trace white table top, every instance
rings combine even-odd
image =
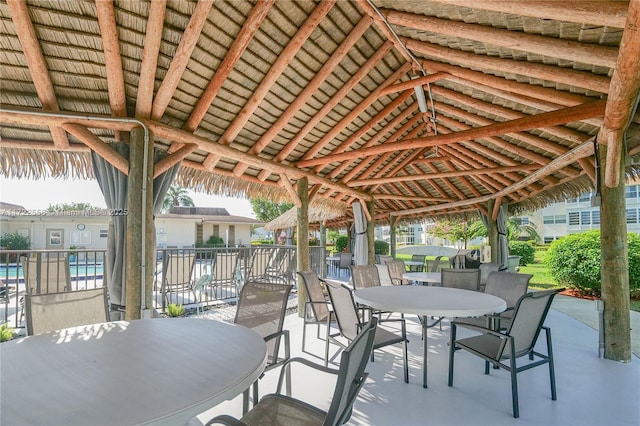
[[[420,266],[420,265],[424,266],[425,264],[424,262],[416,261],[406,261],[406,260],[404,261],[405,265],[410,266]]]
[[[421,315],[431,315],[441,317],[459,317],[480,316],[486,314],[502,312],[506,309],[506,303],[503,299],[488,294],[461,289],[425,286],[382,286],[356,290],[354,294],[356,301],[371,307],[387,311]]]
[[[259,377],[266,364],[266,344],[258,334],[247,328],[216,321],[184,318],[111,322],[67,329],[5,342],[0,345],[2,396],[0,400],[0,423],[8,425],[122,425],[150,423],[179,425],[208,409],[243,392]]]
[[[410,281],[414,281],[430,283],[441,283],[441,272],[407,272],[403,274],[403,278]]]

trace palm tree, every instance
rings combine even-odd
[[[188,191],[184,188],[177,185],[172,185],[167,192],[167,193],[163,202],[162,212],[168,212],[172,207],[181,206],[187,206],[191,207],[195,205],[192,199],[188,194]]]

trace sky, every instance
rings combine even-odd
[[[45,209],[50,205],[66,203],[81,202],[88,203],[96,207],[106,207],[100,188],[95,180],[68,180],[50,178],[38,180],[12,179],[0,176],[0,201],[23,206],[26,209]],[[247,199],[221,197],[189,191],[190,196],[197,207],[223,207],[232,215],[256,218]]]

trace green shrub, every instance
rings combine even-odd
[[[16,232],[17,233],[6,233],[0,237],[0,248],[8,250],[30,250],[30,242],[29,238],[22,235]],[[3,257],[2,261],[16,262],[19,254],[10,254],[8,259]]]
[[[389,255],[389,245],[387,242],[380,240],[375,240],[374,245],[375,254]]]
[[[340,252],[344,252],[344,249],[348,246],[349,240],[347,236],[346,235],[342,235],[337,238],[335,243],[336,251]]]
[[[553,242],[548,249],[545,261],[552,275],[560,285],[566,286],[577,289],[586,294],[600,295],[601,289],[601,256],[600,233],[599,229],[577,234],[571,234]],[[640,236],[630,232],[628,236],[629,258],[629,273],[630,293],[637,296],[640,292]]]
[[[179,317],[183,315],[184,313],[184,308],[182,304],[178,305],[174,303],[170,303],[167,307],[167,314],[171,317]]]
[[[521,256],[520,263],[521,266],[525,266],[534,262],[535,254],[535,246],[531,242],[523,241],[509,241],[509,255]]]
[[[13,330],[9,327],[7,323],[5,323],[0,326],[0,342],[3,342],[11,340],[13,338],[14,334]]]

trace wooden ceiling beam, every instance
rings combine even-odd
[[[448,179],[439,179],[442,185],[443,185],[447,188],[457,196],[459,200],[465,199],[467,198],[463,192],[455,185]],[[435,168],[431,163],[425,166],[433,173],[439,172],[439,170]],[[434,180],[428,180],[431,184],[435,186],[436,184]],[[447,193],[443,191],[446,194]],[[416,183],[417,185],[417,180]]]
[[[62,128],[77,138],[94,151],[101,157],[116,168],[125,175],[129,175],[129,161],[108,144],[104,143],[99,137],[94,134],[86,127],[76,124],[68,123],[62,125]]]
[[[144,42],[144,46],[139,78],[136,102],[136,117],[147,119],[151,117],[158,59],[159,55],[166,12],[166,0],[155,0],[150,3]]]
[[[458,173],[456,176],[459,181],[475,196],[480,196],[481,194],[470,181],[469,181],[464,173]],[[454,172],[460,172],[451,161],[447,160],[445,164],[448,169]],[[487,186],[482,182],[479,183],[487,190],[491,192],[492,189],[495,189],[491,186]]]
[[[323,66],[313,78],[277,120],[260,138],[248,152],[252,154],[259,154],[286,126],[312,97],[319,88],[334,71],[335,69],[371,25],[372,21],[368,16],[363,16],[359,22],[352,30],[333,53]],[[237,164],[233,173],[237,175],[245,172],[247,167],[245,164]]]
[[[110,108],[111,108],[111,114],[116,117],[127,117],[125,87],[124,76],[115,16],[114,2],[105,0],[95,2],[99,28],[103,47],[105,63],[105,70]]]
[[[56,151],[89,153],[92,150],[87,146],[80,143],[70,143],[68,147],[63,149],[56,147],[53,143],[27,140],[21,140],[2,138],[0,140],[0,148],[19,149],[26,149],[42,151]]]
[[[400,197],[404,200],[412,201],[425,202],[436,202],[451,201],[455,200],[451,198],[431,197],[411,196],[407,197],[407,196]],[[389,200],[394,200],[400,198],[397,194],[380,194],[378,193],[373,195],[376,200],[380,200],[384,199]]]
[[[60,111],[52,81],[49,74],[48,67],[33,24],[30,17],[28,7],[24,0],[7,0],[7,5],[11,14],[11,18],[26,61],[28,69],[39,99],[42,105],[42,109],[55,112]],[[63,129],[50,126],[50,130],[54,145],[59,149],[66,149],[69,145],[69,141],[67,136]]]
[[[155,96],[152,109],[151,118],[158,121],[164,114],[186,69],[192,53],[196,46],[213,4],[213,0],[198,0],[187,26],[183,33],[168,70]]]
[[[444,61],[457,63],[466,67],[491,71],[501,74],[506,72],[563,84],[575,87],[580,87],[602,93],[607,93],[610,81],[608,77],[596,75],[592,73],[554,66],[510,59],[498,58],[466,52],[408,38],[401,38],[407,47],[411,50],[427,56],[440,59]]]
[[[291,183],[286,175],[282,174],[280,175],[279,184],[284,187],[287,192],[291,198],[296,208],[302,208],[302,202],[296,190]]]
[[[163,158],[154,164],[153,177],[154,179],[159,176],[166,171],[186,158],[186,157],[197,149],[198,149],[198,144],[188,143],[182,145],[178,150],[171,154]]]
[[[426,76],[420,77],[403,82],[387,86],[387,87],[380,92],[380,96],[386,96],[394,93],[411,90],[418,86],[422,86],[444,79],[452,77],[449,73],[437,72]]]
[[[539,1],[503,0],[497,1],[483,0],[472,4],[472,8],[483,10],[533,17],[543,19],[552,19],[583,24],[587,22],[599,26],[607,26],[619,28],[624,28],[625,18],[629,1],[597,1],[593,0],[564,2],[560,1]],[[468,0],[434,0],[438,2],[465,7],[470,7]]]
[[[378,155],[385,152],[420,148],[425,147],[443,145],[448,143],[465,141],[485,137],[528,130],[540,127],[545,127],[572,122],[579,121],[585,118],[602,116],[604,114],[605,100],[597,100],[582,105],[539,114],[508,121],[445,135],[439,135],[423,138],[418,138],[388,143],[376,146],[332,155],[328,158],[324,157],[301,161],[296,164],[297,167],[309,167],[328,162],[343,161],[373,155]]]
[[[551,57],[604,67],[614,68],[618,53],[617,48],[595,44],[556,38],[522,32],[490,27],[484,25],[468,23],[385,9],[380,9],[381,13],[385,16],[390,24],[402,26],[420,31],[439,34],[471,40],[485,44]]]
[[[609,187],[615,187],[619,185],[621,161],[622,157],[626,154],[624,146],[624,133],[630,121],[634,103],[640,94],[640,1],[630,1],[627,18],[621,41],[618,62],[614,70],[607,105],[605,112],[604,124],[599,133],[597,139],[598,143],[602,143],[607,145],[605,169],[605,185]]]

